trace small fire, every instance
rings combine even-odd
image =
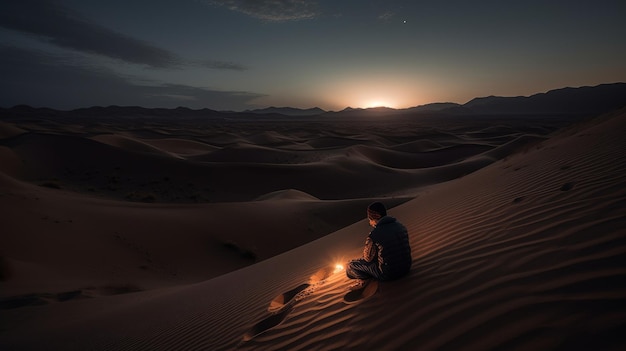
[[[334,273],[337,273],[343,271],[344,267],[342,264],[336,264],[335,266]]]

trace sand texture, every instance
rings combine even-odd
[[[52,118],[5,118],[0,121],[0,350],[626,350],[626,111],[622,110],[577,122],[565,118],[527,119],[522,116],[503,119],[456,117],[368,121],[186,121],[101,119],[56,121]],[[414,261],[409,277],[392,282],[379,282],[347,297],[350,280],[335,265],[359,256],[369,228],[364,216],[367,203],[381,199],[408,229]]]

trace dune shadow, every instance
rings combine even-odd
[[[15,309],[25,307],[45,305],[52,303],[72,301],[80,299],[93,298],[85,290],[73,290],[59,293],[38,293],[15,296],[3,299],[0,299],[0,310]]]
[[[272,328],[280,324],[293,309],[293,305],[287,305],[287,307],[282,310],[278,313],[272,315],[262,320],[253,326],[249,331],[245,333],[243,337],[243,341],[248,341],[255,337]]]
[[[374,295],[378,290],[378,281],[374,280],[367,283],[363,288],[356,290],[351,291],[347,293],[344,297],[344,302],[348,304],[356,303],[356,302],[364,300]]]
[[[308,283],[304,283],[284,293],[277,296],[270,304],[268,308],[268,312],[275,312],[283,308],[293,300],[296,295],[310,286]]]
[[[11,309],[19,308],[29,306],[35,306],[48,304],[54,298],[53,294],[30,294],[28,295],[18,296],[0,300],[0,310]]]

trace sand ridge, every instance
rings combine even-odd
[[[20,175],[20,179],[102,197],[132,201],[178,203],[250,201],[266,194],[287,189],[297,189],[319,199],[333,200],[402,194],[408,189],[414,189],[462,176],[505,156],[520,146],[514,140],[541,136],[533,124],[513,120],[496,141],[491,133],[484,132],[490,121],[477,121],[461,131],[455,122],[421,121],[392,123],[369,121],[359,125],[338,121],[275,122],[274,130],[267,130],[265,122],[208,122],[168,126],[161,120],[128,121],[92,118],[79,129],[73,125],[80,123],[80,119],[60,122],[42,117],[42,120],[14,121],[24,123],[27,132],[0,139],[0,146],[8,148],[22,161],[22,168],[10,172]],[[564,120],[550,120],[539,125],[546,134],[568,121]],[[444,167],[452,168],[440,179]],[[437,128],[423,126],[436,122]]]

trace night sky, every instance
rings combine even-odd
[[[403,108],[434,102],[464,103],[475,97],[494,95],[505,96],[529,95],[567,86],[573,87],[626,81],[626,0],[515,1],[273,0],[126,0],[122,1],[66,0],[1,0],[0,8],[0,107],[11,107],[18,104],[63,109],[112,105],[174,108],[178,106],[239,111],[270,106],[315,107],[332,110],[354,107],[385,106]]]

